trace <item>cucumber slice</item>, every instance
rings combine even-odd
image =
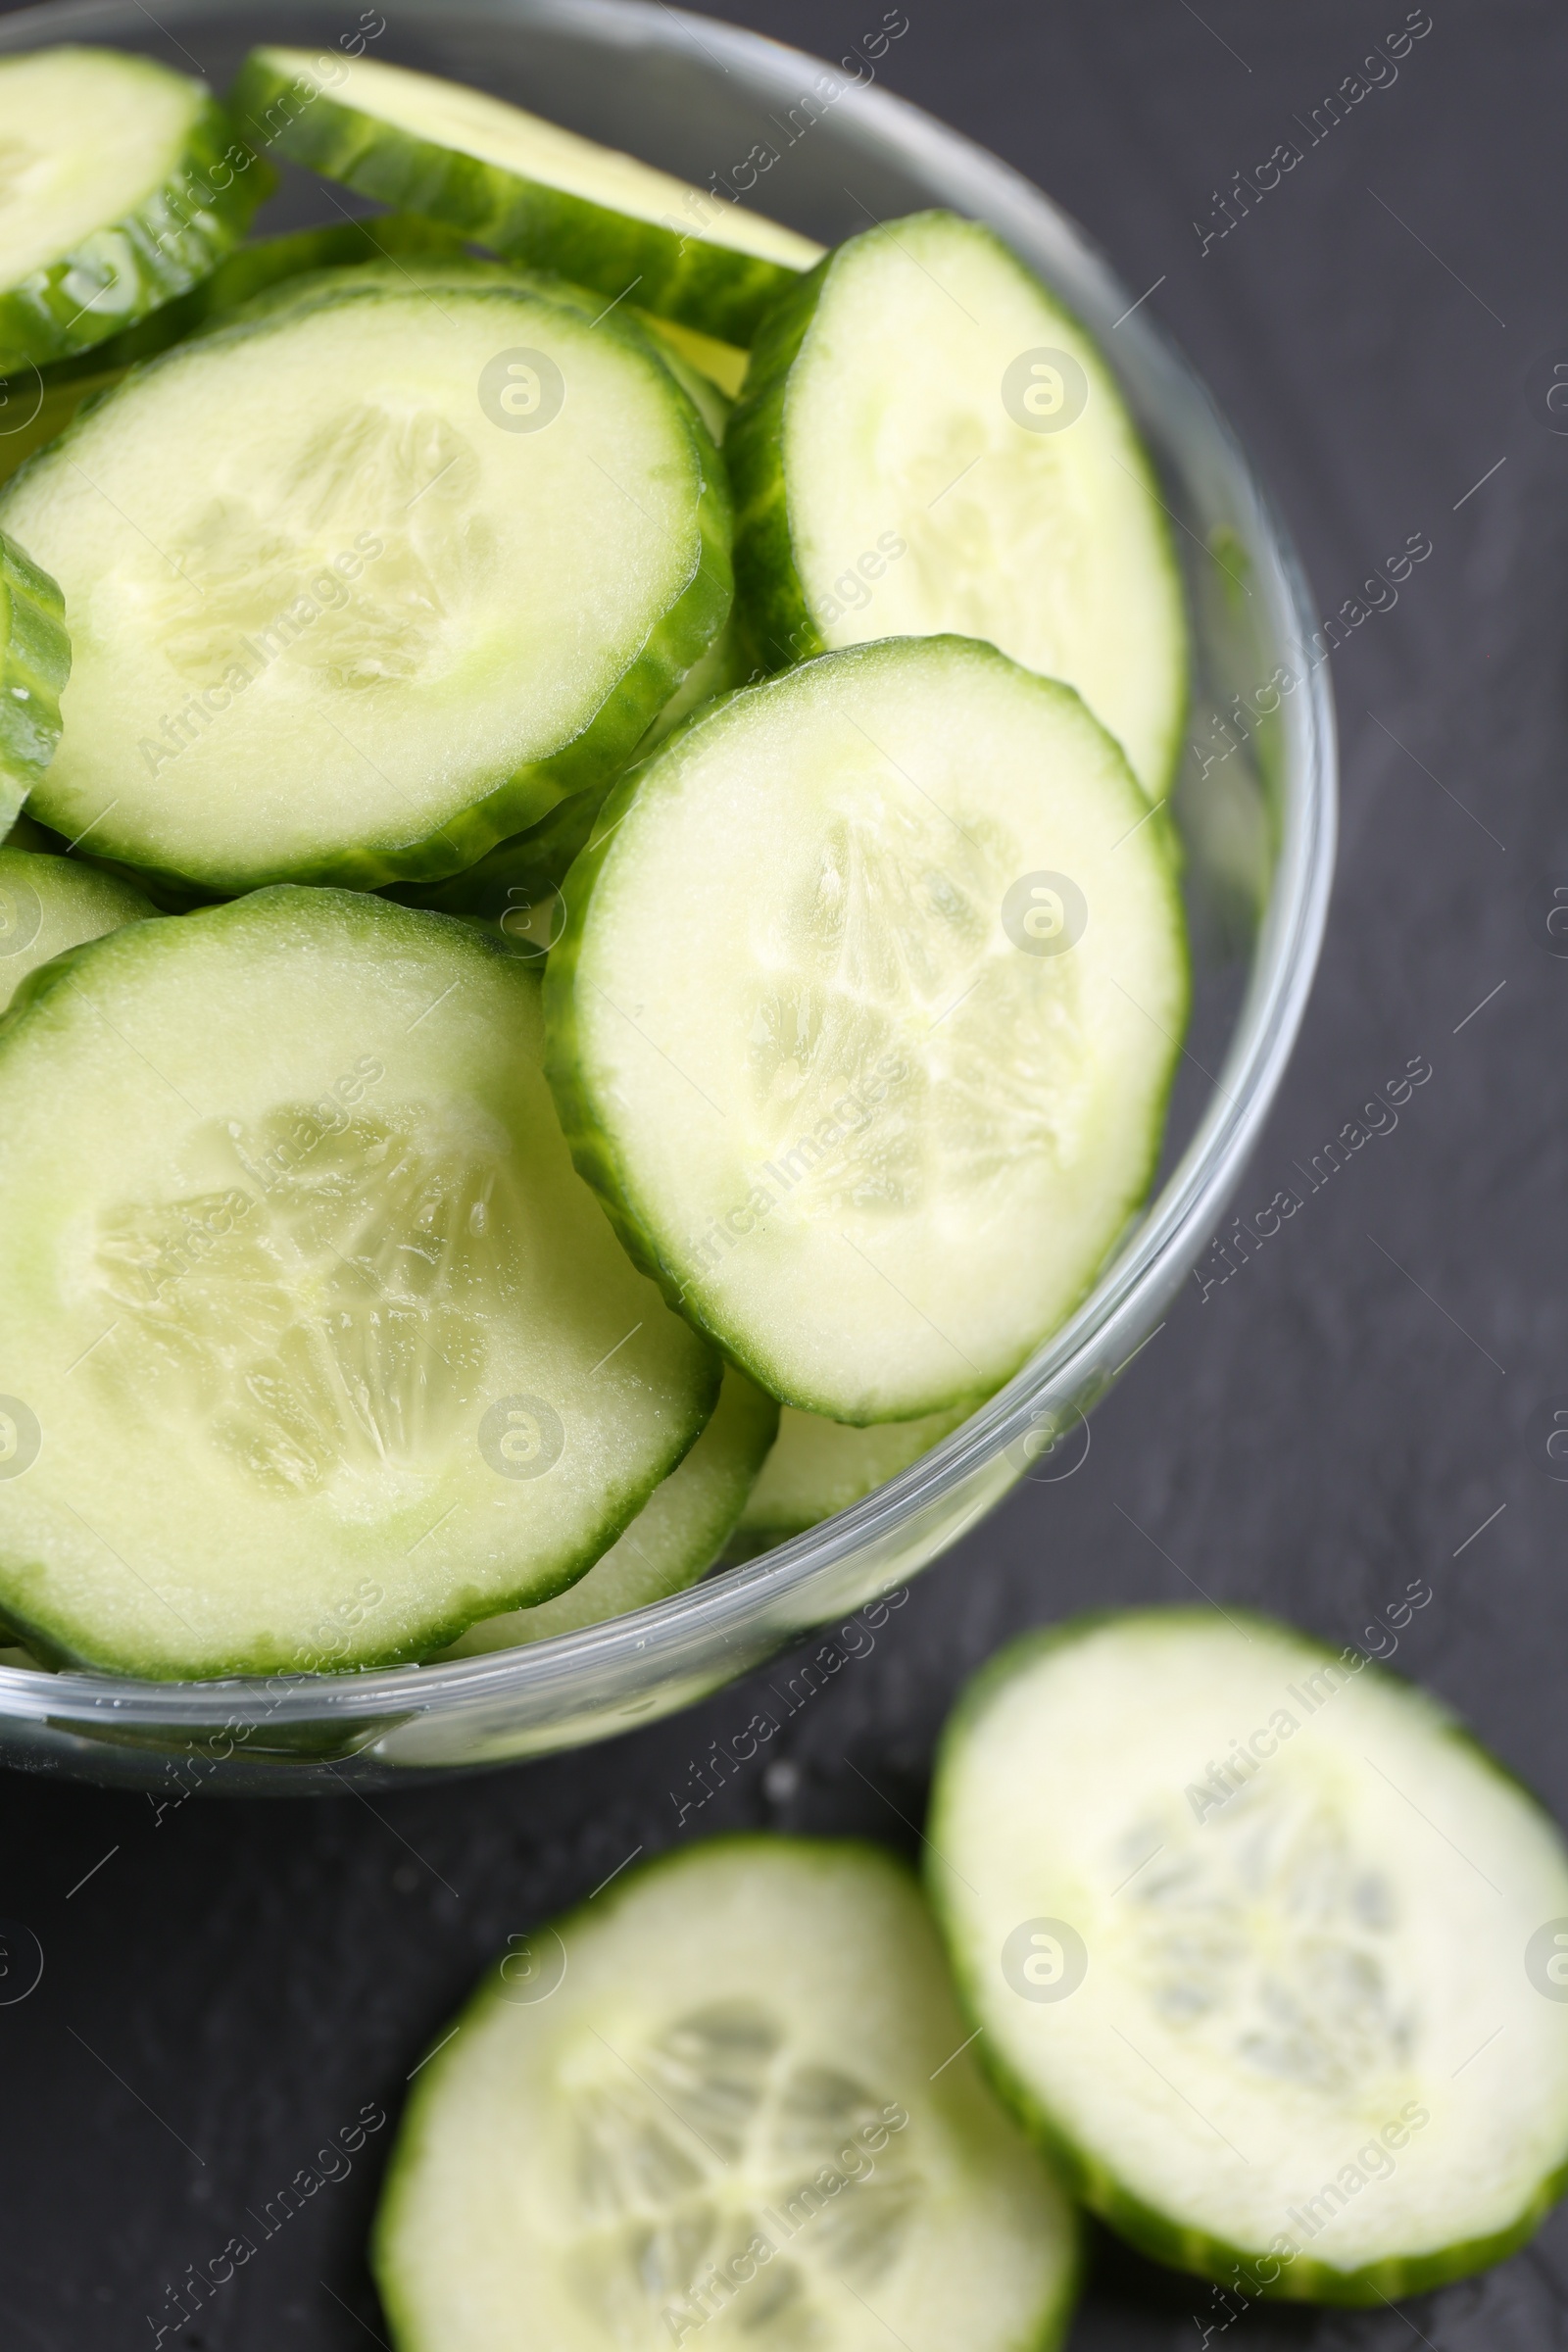
[[[64,603],[59,585],[13,539],[0,532],[0,839],[19,820],[24,805],[37,789],[57,750],[62,731],[61,697],[72,666],[72,646],[64,623]]]
[[[282,887],[180,919],[138,923],[43,966],[21,990],[0,1042],[0,1392],[23,1402],[36,1457],[0,1480],[0,1611],[44,1652],[160,1678],[363,1665],[427,1655],[478,1617],[561,1591],[593,1564],[695,1440],[717,1395],[717,1363],[628,1264],[570,1166],[541,1075],[537,980],[464,925],[355,894]]]
[[[1024,665],[1071,684],[1119,742],[1152,800],[1165,797],[1179,750],[1188,662],[1181,585],[1148,461],[1105,363],[1089,334],[985,226],[935,211],[865,231],[838,248],[777,307],[757,343],[743,400],[725,436],[737,503],[737,579],[743,606],[763,657],[773,667],[867,639],[952,631],[991,641]]]
[[[416,2073],[375,2226],[372,2260],[398,2352],[490,2352],[526,2343],[571,2352],[643,2352],[699,2341],[769,2351],[1054,2352],[1065,2328],[1077,2274],[1075,2218],[1050,2174],[986,2091],[973,2066],[929,1917],[906,1869],[868,1845],[749,1836],[707,1841],[636,1870],[549,1930],[514,1941],[438,2052]]]
[[[1340,1654],[1270,1621],[1173,1608],[1088,1620],[1015,1643],[986,1668],[960,1700],[940,1752],[929,1843],[933,1888],[986,2056],[1016,2107],[1063,2155],[1088,2205],[1155,2258],[1259,2294],[1366,2304],[1424,2290],[1496,2261],[1527,2239],[1568,2177],[1568,1995],[1551,1975],[1568,1931],[1568,1858],[1553,1823],[1439,1703],[1348,1650]]]
[[[369,59],[334,60],[330,77],[312,52],[265,46],[250,54],[232,93],[233,110],[259,142],[387,204],[439,220],[506,257],[544,268],[612,299],[634,294],[640,306],[732,344],[746,345],[768,305],[820,256],[821,247],[773,221],[473,89]]]
[[[636,749],[638,760],[646,757],[699,708],[746,683],[748,675],[744,647],[735,626],[727,623],[650,725]]]
[[[678,345],[659,331],[659,321],[647,320],[647,327],[666,366],[698,411],[715,445],[722,445],[733,403],[707,372],[693,362]]]
[[[732,1560],[754,1556],[848,1508],[907,1468],[968,1417],[970,1401],[919,1419],[859,1429],[788,1407],[782,1410],[777,1438],[740,1514],[727,1553]]]
[[[451,873],[617,768],[724,621],[729,600],[727,494],[717,454],[690,403],[641,331],[615,316],[595,322],[586,298],[479,265],[352,269],[273,290],[285,307],[220,328],[140,367],[0,493],[0,518],[59,573],[76,624],[67,737],[36,812],[74,838],[91,826],[94,852],[218,891],[238,891],[275,877],[365,885]],[[516,430],[503,402],[520,389],[560,408],[541,429]]]
[[[729,1356],[783,1401],[847,1422],[914,1419],[998,1386],[1084,1296],[1150,1182],[1187,1002],[1182,915],[1141,795],[1116,747],[1067,688],[1034,677],[986,645],[931,637],[837,653],[733,696],[695,717],[609,796],[597,835],[567,877],[568,920],[546,976],[551,1079],[579,1167],[599,1187],[629,1247]],[[1039,936],[1051,907],[1068,910],[1064,936]]]
[[[738,1517],[778,1430],[780,1408],[732,1367],[726,1367],[714,1414],[690,1451],[606,1553],[581,1580],[557,1598],[471,1625],[445,1655],[462,1656],[545,1640],[647,1606],[695,1583],[715,1561]]]
[[[639,318],[663,343],[717,387],[729,404],[740,396],[749,367],[749,352],[651,313],[639,311]]]
[[[0,61],[0,147],[7,168],[0,197],[0,376],[86,351],[200,280],[242,236],[256,207],[275,184],[275,173],[242,142],[205,85],[145,59],[116,51],[61,46]]]
[[[25,977],[57,955],[157,912],[147,899],[129,884],[60,856],[35,853],[10,844],[0,845],[0,1013],[4,1012]]]

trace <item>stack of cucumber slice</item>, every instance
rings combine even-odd
[[[477,92],[374,60],[264,48],[222,105],[190,78],[120,54],[62,48],[0,68],[0,1612],[41,1659],[163,1677],[361,1668],[537,1641],[659,1599],[867,1495],[1007,1380],[1091,1289],[1151,1182],[1189,989],[1167,797],[1187,666],[1182,598],[1147,459],[1092,340],[985,228],[933,213],[821,249],[797,233]],[[394,210],[244,244],[280,158]]]

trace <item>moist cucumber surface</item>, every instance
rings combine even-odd
[[[593,1564],[694,1442],[717,1396],[717,1363],[628,1263],[571,1166],[543,1082],[537,980],[465,925],[355,894],[282,887],[188,917],[137,923],[42,967],[14,1001],[0,1050],[0,1386],[20,1466],[0,1480],[0,1612],[42,1653],[161,1678],[352,1666],[429,1654],[478,1617],[561,1591]]]
[[[906,1468],[959,1425],[970,1409],[967,1401],[921,1419],[864,1428],[851,1427],[786,1406],[781,1413],[777,1437],[741,1511],[729,1554],[750,1556],[813,1526],[861,1499]]]
[[[0,844],[0,1014],[4,1011],[24,979],[35,969],[66,951],[156,913],[150,902],[127,883],[65,858]]]
[[[267,46],[252,52],[235,86],[231,105],[248,133],[279,153],[391,205],[442,221],[506,257],[549,269],[609,298],[633,298],[639,306],[731,344],[746,345],[769,304],[819,258],[821,247],[769,220],[476,90],[368,58],[336,60],[328,76],[314,53]]]
[[[717,1405],[696,1444],[603,1557],[570,1589],[554,1599],[471,1625],[446,1655],[464,1656],[548,1639],[652,1604],[695,1583],[714,1562],[735,1525],[779,1426],[779,1407],[731,1366],[725,1368]]]
[[[1149,1183],[1188,997],[1183,919],[1138,786],[1113,743],[1068,689],[1026,673],[991,648],[952,638],[892,642],[826,657],[701,712],[610,794],[595,838],[566,878],[567,924],[546,974],[551,1077],[573,1152],[635,1253],[730,1356],[785,1403],[852,1422],[917,1419],[999,1385],[1085,1295]]]
[[[145,364],[31,463],[0,495],[0,521],[56,570],[74,617],[67,740],[34,813],[106,857],[226,892],[280,878],[377,883],[453,872],[615,770],[724,622],[729,601],[727,492],[708,431],[646,337],[615,316],[595,322],[585,297],[457,265],[345,270],[277,290],[286,307],[243,318]]]
[[[1548,1963],[1568,1942],[1568,1862],[1556,1826],[1437,1701],[1351,1652],[1334,1653],[1273,1622],[1193,1609],[1130,1612],[1025,1639],[990,1662],[961,1699],[942,1743],[927,1851],[939,1913],[986,2060],[1016,2108],[1063,2154],[1086,2203],[1159,2260],[1270,2294],[1373,2305],[1477,2270],[1522,2244],[1561,2189],[1568,2153],[1568,2013]]]
[[[0,840],[20,816],[24,804],[35,792],[58,748],[61,732],[61,698],[72,666],[72,646],[66,629],[61,587],[12,538],[0,531]]]
[[[398,2352],[482,2352],[546,2343],[567,2352],[635,2352],[693,2341],[764,2352],[877,2352],[895,2340],[918,2352],[1053,2352],[1065,2326],[1077,2270],[1075,2219],[1051,2175],[986,2091],[974,2069],[929,1918],[905,1868],[868,1846],[786,1838],[714,1839],[637,1870],[551,1928],[520,1937],[416,2078],[374,2231],[373,2264]]]
[[[754,350],[744,396],[725,437],[737,505],[737,576],[744,613],[763,660],[776,667],[821,651],[893,636],[950,631],[989,641],[1029,668],[1070,683],[1118,741],[1151,799],[1162,800],[1171,783],[1186,697],[1187,646],[1181,585],[1150,466],[1110,372],[1092,338],[987,227],[936,211],[871,228],[840,245],[770,313]]]
[[[198,282],[239,239],[276,175],[241,140],[204,83],[123,52],[67,46],[0,60],[0,150],[6,163],[0,194],[0,375],[86,351]]]

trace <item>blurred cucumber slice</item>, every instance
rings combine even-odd
[[[1077,2282],[1077,2223],[1055,2180],[980,2082],[927,1912],[905,1866],[865,1844],[746,1836],[694,1844],[628,1873],[558,1924],[519,1937],[415,2079],[376,2221],[371,2258],[398,2352],[499,2352],[500,2346],[550,2346],[553,2352],[651,2352],[702,2343],[777,2352],[1056,2352]]]
[[[395,207],[434,219],[508,258],[548,270],[612,299],[634,298],[639,306],[734,345],[747,345],[767,307],[820,257],[821,247],[771,220],[474,89],[367,58],[334,60],[328,76],[312,51],[266,47],[251,52],[230,100],[240,122],[283,155]]]
[[[154,916],[157,910],[145,897],[126,882],[61,856],[35,853],[8,842],[0,847],[0,1014],[7,1008],[25,977],[63,952],[105,935],[126,924]]]
[[[139,57],[116,51],[61,46],[0,61],[0,148],[6,164],[0,197],[0,375],[60,361],[97,345],[201,280],[241,238],[256,207],[276,181],[271,169],[246,146],[203,83]]]

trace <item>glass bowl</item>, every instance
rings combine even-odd
[[[832,67],[755,35],[640,0],[390,0],[389,15],[343,0],[161,0],[158,21],[131,0],[57,0],[0,20],[0,54],[71,39],[143,50],[223,86],[257,40],[369,52],[473,82],[707,186],[756,180],[753,203],[828,243],[877,220],[941,205],[987,220],[1099,334],[1153,453],[1185,570],[1196,648],[1188,752],[1176,798],[1195,959],[1195,1010],[1157,1183],[1089,1299],[1005,1388],[932,1452],[858,1505],[761,1556],[641,1612],[538,1644],[454,1663],[327,1677],[169,1684],[0,1666],[0,1755],[13,1764],[113,1784],[246,1792],[383,1786],[593,1741],[694,1701],[813,1629],[876,1603],[971,1528],[1018,1479],[1069,1476],[1088,1444],[1084,1415],[1152,1332],[1206,1250],[1277,1088],[1304,1006],[1324,924],[1335,840],[1336,762],[1326,659],[1299,565],[1262,486],[1200,383],[1075,224],[1008,167],[878,86],[877,32]],[[342,216],[322,185],[290,169],[260,225],[286,228]]]

